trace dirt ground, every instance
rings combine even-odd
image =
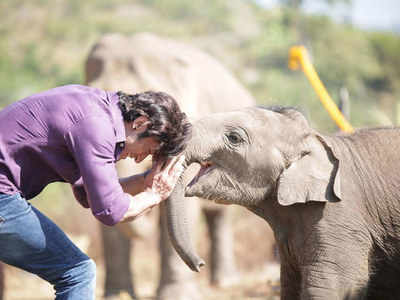
[[[238,283],[228,288],[218,288],[210,285],[208,281],[209,276],[207,266],[198,276],[199,286],[205,300],[239,300],[254,299],[279,300],[279,264],[270,261],[274,258],[272,254],[273,244],[272,233],[265,221],[253,215],[241,207],[234,212],[233,217],[235,244],[235,253],[240,276]],[[159,273],[158,266],[159,258],[157,252],[157,237],[152,239],[135,240],[132,252],[132,263],[131,268],[134,275],[134,286],[138,299],[154,299],[155,292],[157,287]],[[33,275],[6,265],[5,272],[5,300],[47,300],[54,299],[54,293],[50,284]],[[103,299],[103,285],[105,272],[101,254],[98,250],[99,242],[97,238],[89,240],[89,245],[84,245],[80,248],[88,248],[87,252],[97,262],[97,299]],[[200,231],[199,246],[199,252],[205,259],[207,264],[207,250],[209,246],[205,225],[203,224]],[[127,300],[132,299],[126,294],[120,294],[120,300]],[[83,243],[71,234],[71,238],[80,246]],[[98,237],[98,233],[91,233],[91,236]],[[87,236],[83,235],[83,241],[87,240]]]
[[[242,274],[245,278],[238,284],[232,287],[226,288],[218,288],[210,286],[205,279],[200,279],[199,287],[204,295],[202,299],[209,300],[244,300],[248,299],[279,300],[279,285],[253,278],[258,274],[248,274]],[[37,277],[11,267],[7,269],[6,291],[4,300],[49,300],[54,299],[54,296],[51,285]],[[136,285],[136,292],[139,299],[155,299],[156,281],[152,282],[148,281]],[[98,281],[97,295],[96,299],[102,299],[103,291],[101,284],[104,272],[103,268],[99,266],[98,271],[99,276]],[[132,298],[127,294],[121,293],[120,300],[131,300]]]

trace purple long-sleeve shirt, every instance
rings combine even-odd
[[[118,98],[117,94],[85,86],[75,85],[67,85],[36,94],[16,102],[0,111],[0,193],[9,194],[20,193],[27,199],[31,199],[41,192],[44,187],[50,183],[58,181],[67,182],[73,185],[75,197],[80,201],[83,206],[90,207],[95,217],[105,224],[114,225],[123,217],[129,206],[129,197],[123,191],[118,179],[115,163],[121,151],[120,143],[125,141],[125,130],[122,116],[118,103]],[[82,183],[85,189],[79,188]]]

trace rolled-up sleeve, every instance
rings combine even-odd
[[[65,135],[66,144],[73,155],[76,162],[80,170],[88,202],[94,216],[104,224],[111,226],[119,222],[129,208],[129,198],[128,194],[124,193],[118,179],[117,171],[115,167],[115,160],[114,156],[115,146],[115,136],[114,129],[109,121],[102,117],[93,116],[82,120],[71,127]]]

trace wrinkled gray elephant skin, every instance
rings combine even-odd
[[[193,137],[186,151],[187,164],[199,163],[201,168],[198,174],[186,187],[185,197],[197,196],[220,203],[241,205],[263,218],[271,225],[279,245],[281,260],[281,298],[286,300],[307,299],[335,300],[340,299],[400,299],[400,128],[362,129],[350,135],[323,135],[312,129],[302,114],[293,108],[271,107],[267,108],[249,108],[227,113],[213,114],[194,123]],[[174,207],[179,208],[183,200],[188,201],[181,192],[173,194],[169,200],[171,227],[180,226],[179,213]],[[187,250],[183,241],[180,245],[180,252]]]

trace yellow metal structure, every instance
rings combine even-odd
[[[308,56],[306,48],[303,46],[294,46],[290,48],[289,59],[289,68],[293,70],[297,70],[301,67],[311,84],[315,90],[325,108],[328,112],[330,116],[336,123],[341,130],[349,133],[354,131],[353,127],[350,124],[345,118],[329,95],[320,79],[311,62]]]

